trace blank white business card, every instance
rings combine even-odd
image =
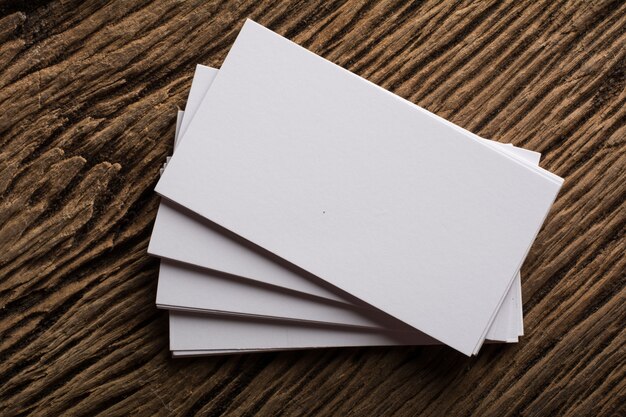
[[[218,315],[203,315],[173,311],[170,314],[170,349],[175,357],[198,356],[302,349],[338,347],[401,346],[420,346],[439,345],[438,341],[418,332],[377,331],[355,328],[348,329],[329,326],[305,324],[290,322]]]
[[[412,329],[399,321],[391,320],[380,321],[371,309],[312,297],[266,285],[252,283],[248,280],[221,274],[182,264],[177,264],[167,260],[161,260],[156,302],[158,307],[173,310],[178,310],[260,317],[315,322],[340,325],[384,329],[394,328],[406,331]]]
[[[559,178],[527,165],[441,122],[429,113],[324,60],[249,20],[242,30],[214,82],[190,124],[184,139],[156,188],[158,192],[248,240],[466,354],[476,353],[560,186]]]
[[[170,311],[170,350],[255,350],[363,346],[427,345],[440,343],[420,332],[398,332],[327,326],[304,325],[299,323],[237,317],[220,315],[212,316],[209,321],[205,315]]]

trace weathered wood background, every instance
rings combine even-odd
[[[0,415],[252,415],[382,415],[477,416],[556,415],[587,416],[623,415],[626,401],[625,205],[626,185],[626,1],[280,1],[72,0],[0,1]],[[154,308],[157,262],[145,253],[159,198],[152,192],[162,163],[171,150],[176,107],[183,106],[196,62],[219,67],[243,20],[248,16],[336,63],[483,136],[543,152],[542,165],[566,178],[566,183],[522,270],[527,335],[518,346],[488,346],[473,360],[442,347],[341,349],[184,360],[169,358],[166,314]]]

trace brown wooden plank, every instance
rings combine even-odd
[[[0,415],[391,415],[570,416],[623,414],[626,401],[625,203],[626,189],[626,2],[609,0],[505,1],[180,1],[174,0],[0,1],[0,368]],[[250,17],[346,68],[483,136],[543,152],[542,165],[566,178],[566,183],[522,270],[527,334],[518,346],[486,346],[477,358],[468,359],[445,347],[343,349],[176,360],[169,358],[166,316],[154,308],[157,263],[145,253],[158,202],[153,192],[160,165],[171,150],[175,110],[184,103],[195,63],[219,66],[245,18]]]

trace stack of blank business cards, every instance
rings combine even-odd
[[[148,252],[161,258],[156,306],[170,311],[170,347],[174,356],[187,356],[332,347],[421,345],[445,344],[467,355],[476,354],[485,342],[515,343],[523,333],[521,285],[519,270],[564,180],[538,166],[540,154],[481,138],[333,64],[248,19],[219,70],[197,65],[185,111],[178,114],[174,153],[165,166],[156,188],[162,198]]]

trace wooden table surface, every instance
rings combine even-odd
[[[626,399],[625,206],[626,184],[626,1],[282,1],[72,0],[0,1],[0,416],[42,415],[274,415],[581,416],[624,415]],[[517,346],[487,346],[472,360],[444,347],[336,349],[176,360],[169,357],[167,315],[154,307],[158,262],[145,254],[159,199],[153,191],[162,161],[171,153],[176,108],[183,107],[196,63],[219,67],[245,18],[250,17],[328,59],[484,137],[542,152],[542,165],[567,180],[522,269],[526,335]]]

